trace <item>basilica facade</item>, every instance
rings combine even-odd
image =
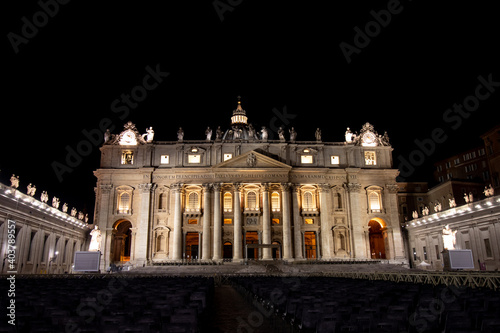
[[[385,259],[400,263],[406,261],[398,219],[396,176],[399,170],[393,168],[392,151],[387,134],[379,135],[369,123],[365,124],[357,135],[348,129],[340,142],[323,142],[318,128],[314,141],[296,141],[296,131],[289,128],[287,135],[280,128],[278,140],[268,140],[267,128],[255,129],[248,121],[246,113],[239,102],[232,114],[230,129],[206,129],[204,140],[187,140],[181,127],[178,132],[176,141],[156,141],[151,127],[142,135],[130,121],[119,134],[106,133],[105,142],[101,148],[101,166],[94,173],[97,178],[95,215],[94,222],[102,232],[101,251],[103,255],[101,265],[104,270],[111,264],[128,262],[140,266],[181,260],[224,261],[240,262],[246,259],[263,260],[281,259],[286,260]]]

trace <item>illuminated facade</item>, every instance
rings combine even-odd
[[[365,124],[357,137],[348,130],[343,142],[323,142],[317,132],[315,141],[286,140],[280,133],[280,140],[268,140],[266,128],[255,130],[249,121],[239,101],[233,113],[231,127],[223,132],[219,127],[212,138],[212,129],[207,128],[205,140],[185,140],[183,130],[179,129],[176,141],[153,141],[152,136],[141,135],[132,123],[126,124],[123,132],[117,135],[107,134],[106,141],[101,148],[101,167],[94,172],[97,178],[95,222],[102,231],[103,269],[113,262],[129,262],[140,266],[169,261],[196,259],[211,261],[241,261],[245,259],[269,260],[278,258],[290,261],[312,259],[330,260],[347,258],[374,259],[384,258],[400,263],[406,261],[404,253],[398,219],[396,177],[399,171],[392,168],[392,150],[387,135],[379,136],[370,124]]]

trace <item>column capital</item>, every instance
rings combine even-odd
[[[290,189],[292,184],[290,183],[280,183],[281,190],[284,192],[288,192]]]
[[[357,183],[345,183],[344,186],[348,192],[353,193],[359,193],[361,189],[361,184]]]
[[[397,193],[399,189],[399,188],[397,184],[386,184],[386,186],[385,186],[389,192],[390,193]]]
[[[178,193],[182,192],[183,188],[183,183],[176,183],[171,185],[170,184],[170,189],[174,192],[180,192]]]
[[[210,191],[213,186],[211,183],[203,183],[202,186],[203,190],[207,192]]]
[[[103,184],[99,185],[99,187],[100,191],[104,194],[109,194],[109,192],[113,189],[113,185],[111,184]]]
[[[265,182],[263,183],[261,183],[261,191],[264,192],[268,192],[269,190],[269,183]]]
[[[318,184],[319,192],[322,193],[328,193],[330,191],[331,187],[331,185],[323,183],[324,184]]]
[[[222,183],[218,182],[214,183],[212,183],[212,185],[214,192],[220,192],[222,188]]]
[[[155,189],[157,185],[153,183],[142,183],[144,184],[139,184],[139,189],[141,192],[142,193],[149,193]]]
[[[243,185],[239,182],[235,183],[233,183],[235,193],[236,192],[241,192],[244,186],[245,185]]]

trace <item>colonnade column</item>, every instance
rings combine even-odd
[[[214,193],[213,191],[214,197],[213,203],[214,215],[214,221],[213,225],[214,225],[213,233],[214,237],[213,248],[213,260],[222,260],[222,254],[221,252],[222,248],[221,244],[222,240],[222,232],[221,209],[221,183],[214,183],[213,185]]]
[[[238,183],[234,183],[234,205],[233,209],[234,213],[234,227],[233,231],[234,235],[233,254],[233,260],[240,260],[243,258],[242,255],[242,217],[240,196],[241,190],[241,185]]]
[[[210,239],[211,241],[210,225],[211,211],[210,198],[211,184],[203,184],[203,223],[202,246],[202,260],[210,260]]]
[[[291,233],[290,200],[290,183],[283,183],[281,184],[283,208],[282,214],[283,222],[283,259],[288,260],[293,258],[292,254],[291,245],[292,238]]]
[[[301,233],[302,219],[300,213],[299,202],[300,204],[300,185],[294,184],[292,188],[293,189],[292,204],[293,210],[294,232],[295,259],[303,259],[303,234]]]
[[[262,184],[263,208],[263,217],[262,222],[263,220],[262,244],[271,244],[271,222],[270,213],[269,190],[269,186],[266,182]],[[272,254],[270,248],[263,248],[262,255],[263,253],[262,259],[267,260],[272,259]]]
[[[330,190],[330,186],[327,184],[319,184],[319,195],[321,218],[321,233],[322,259],[331,259],[331,243],[332,235],[330,219],[331,218],[330,211],[328,203],[328,194]]]
[[[174,219],[173,242],[173,253],[172,260],[182,260],[182,248],[183,240],[182,242],[183,237],[182,230],[182,197],[181,199],[183,184],[175,184],[171,186],[171,188],[174,194]]]

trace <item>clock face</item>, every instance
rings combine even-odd
[[[362,145],[368,146],[372,146],[376,145],[376,137],[374,133],[370,132],[367,132],[363,135],[362,140]]]
[[[129,130],[124,133],[123,134],[121,139],[120,142],[121,145],[136,145],[137,143],[135,135],[136,134]]]

